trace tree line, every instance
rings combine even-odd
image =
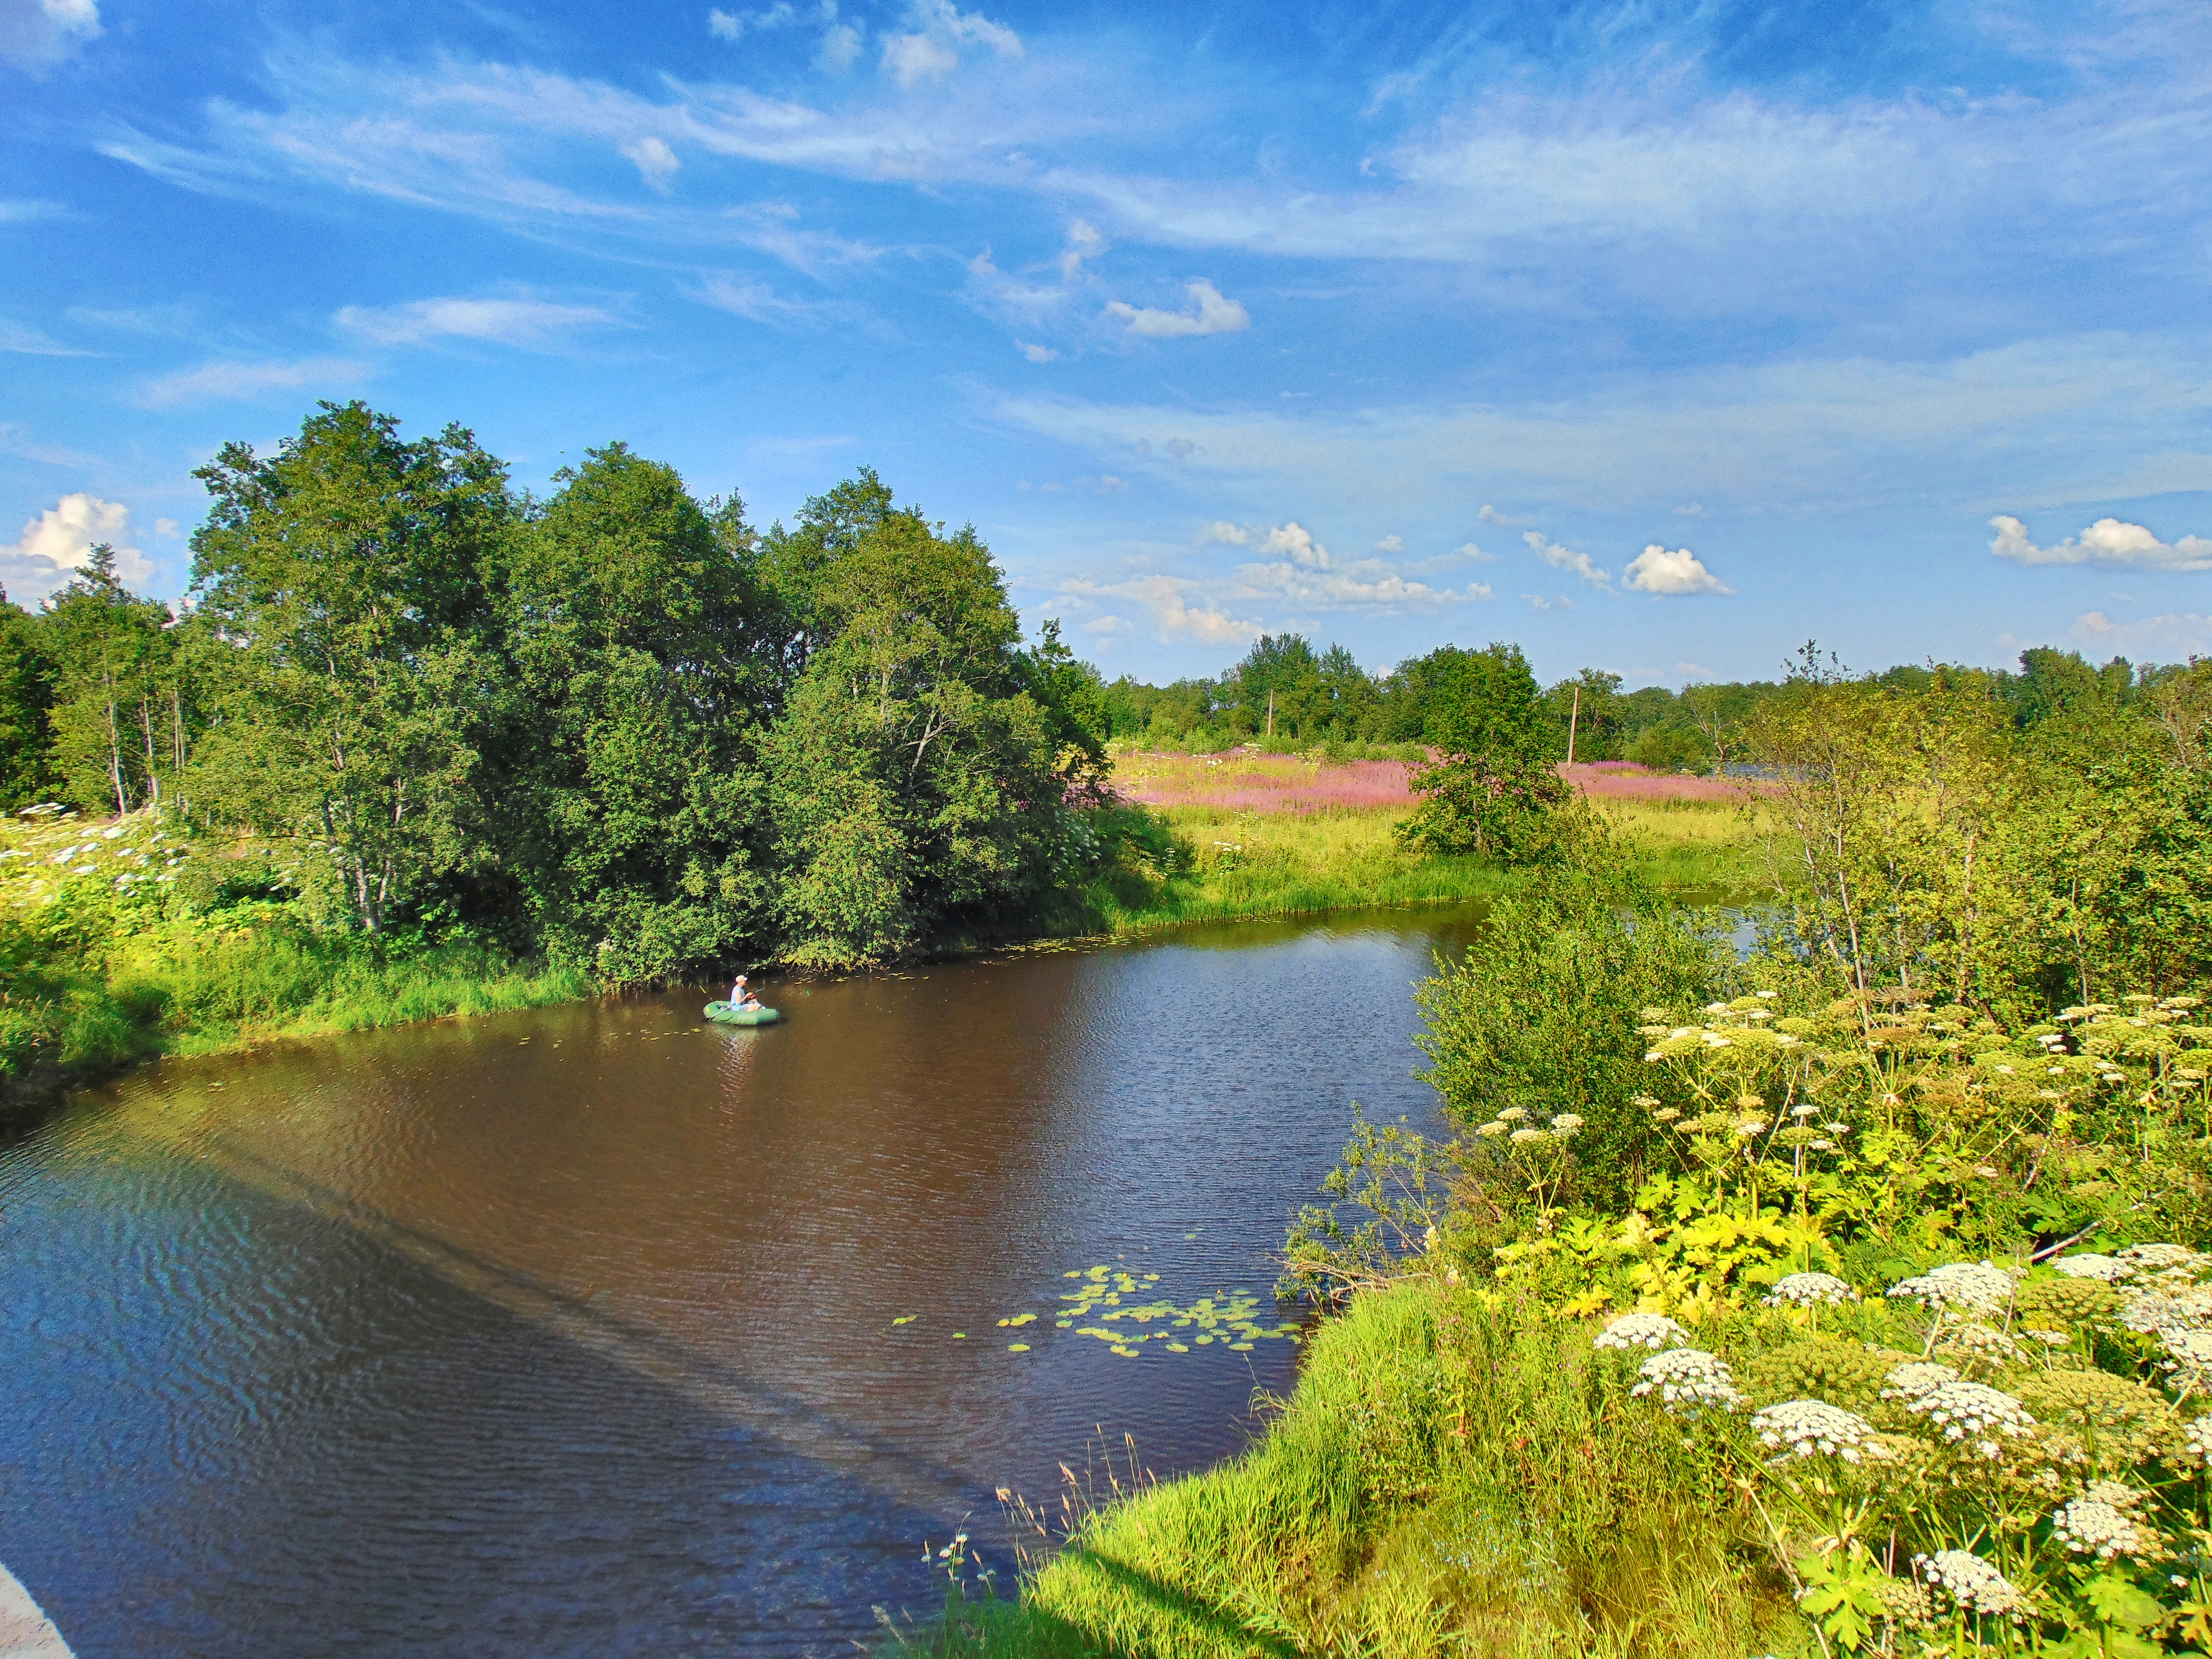
[[[1416,744],[1435,748],[1446,740],[1472,658],[1488,657],[1486,673],[1506,674],[1518,684],[1527,665],[1516,646],[1494,644],[1481,652],[1449,645],[1370,674],[1340,644],[1318,652],[1303,635],[1262,635],[1241,660],[1214,677],[1181,679],[1160,687],[1125,677],[1092,688],[1099,723],[1117,741],[1202,750],[1246,742],[1295,749],[1321,745]],[[1791,673],[1771,680],[1692,682],[1678,691],[1661,685],[1625,690],[1622,676],[1587,667],[1547,687],[1529,678],[1536,718],[1564,758],[1571,739],[1577,761],[1631,760],[1662,771],[1705,774],[1747,762],[1757,716],[1790,690]],[[1940,665],[1901,665],[1854,678],[1873,687],[1908,694],[1971,681],[1981,687],[2015,728],[2022,731],[2069,710],[2093,706],[2148,714],[2163,690],[2189,673],[2188,665],[2134,665],[2121,656],[2097,666],[2072,651],[2039,647],[2021,653],[2018,670],[1984,671]]]
[[[36,615],[0,602],[0,799],[13,808],[57,797],[95,815],[156,806],[236,845],[234,885],[297,899],[319,923],[370,933],[464,930],[623,983],[766,958],[829,967],[889,960],[951,930],[990,928],[1057,890],[1084,842],[1069,805],[1099,787],[1104,732],[1085,721],[1085,677],[1050,625],[1026,647],[1000,572],[971,526],[948,532],[865,470],[763,533],[736,498],[695,500],[674,470],[613,443],[556,474],[551,495],[535,499],[462,427],[410,442],[393,416],[327,403],[270,454],[234,442],[198,473],[212,504],[194,537],[188,601],[177,610],[129,592],[104,547]]]

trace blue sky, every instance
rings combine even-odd
[[[938,518],[973,521],[1005,564],[1026,619],[1055,617],[1109,674],[1212,672],[1264,629],[1343,641],[1374,666],[1449,641],[1519,639],[1547,679],[1591,664],[1643,683],[1771,674],[1790,647],[1815,635],[1857,667],[1924,658],[2002,664],[2028,643],[2167,661],[2212,648],[2212,19],[2203,4],[1705,3],[1111,6],[792,0],[729,6],[0,0],[0,581],[32,601],[103,538],[150,592],[179,593],[204,500],[189,474],[228,439],[273,444],[322,398],[365,398],[420,432],[462,421],[533,488],[586,447],[620,438],[769,521],[865,464]]]

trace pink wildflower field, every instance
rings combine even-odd
[[[1117,793],[1130,802],[1164,807],[1194,807],[1267,813],[1410,807],[1414,799],[1405,781],[1411,767],[1400,762],[1363,760],[1314,764],[1287,756],[1233,749],[1214,757],[1149,752],[1123,754],[1116,763],[1113,782]],[[1563,775],[1594,799],[1741,799],[1742,787],[1728,780],[1656,773],[1632,763],[1595,763],[1560,768]]]

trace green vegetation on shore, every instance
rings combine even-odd
[[[1769,769],[1760,840],[1775,872],[1796,872],[1747,959],[1626,867],[1616,841],[1584,840],[1573,862],[1498,900],[1489,928],[1421,990],[1428,1071],[1455,1133],[1437,1143],[1396,1125],[1357,1124],[1342,1166],[1287,1240],[1285,1286],[1327,1311],[1295,1390],[1247,1455],[1206,1474],[1158,1485],[1137,1477],[1060,1526],[1018,1504],[1033,1542],[1016,1595],[988,1590],[950,1558],[945,1615],[904,1643],[943,1656],[2141,1656],[2212,1649],[2212,665],[2197,665],[2155,711],[2092,700],[2023,730],[1982,684],[1952,683],[1916,693],[1835,678],[1809,656],[1748,737]]]

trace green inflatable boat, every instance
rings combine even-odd
[[[711,1022],[739,1026],[757,1026],[776,1023],[781,1018],[778,1010],[764,1006],[745,1009],[734,1008],[728,1001],[716,1000],[705,1004],[704,1015]]]

